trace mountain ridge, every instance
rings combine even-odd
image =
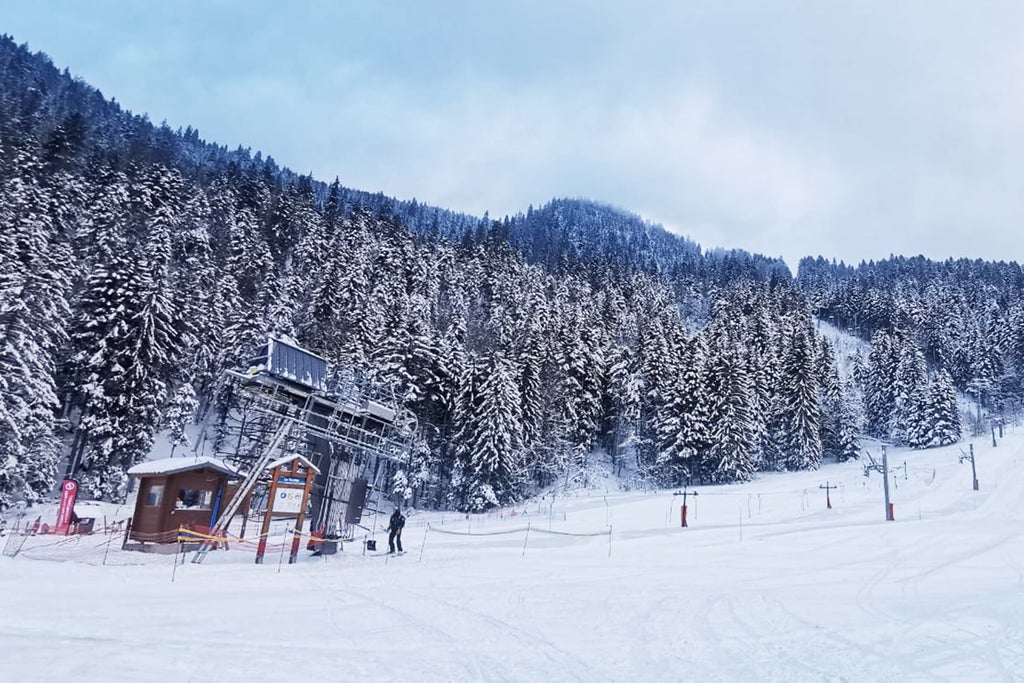
[[[21,90],[40,93],[39,102],[24,101],[21,106],[7,108],[21,111],[16,116],[32,116],[34,107],[51,108],[46,120],[72,122],[76,116],[92,121],[89,137],[102,140],[104,131],[115,128],[122,132],[107,151],[114,154],[123,154],[134,146],[147,147],[149,160],[168,164],[198,178],[212,168],[223,171],[233,166],[275,176],[283,183],[307,182],[318,202],[325,203],[334,191],[342,206],[361,206],[372,212],[387,211],[400,217],[413,232],[438,235],[457,241],[491,221],[488,215],[476,216],[425,203],[416,198],[403,199],[383,193],[340,186],[337,177],[332,183],[295,172],[278,164],[273,157],[247,146],[240,146],[233,150],[202,138],[198,129],[188,126],[174,130],[165,124],[152,124],[148,113],[135,114],[67,70],[60,70],[43,51],[32,52],[27,44],[18,45],[12,36],[4,33],[0,38],[0,86],[9,88],[0,99],[16,99],[13,84],[28,80],[31,84]],[[495,220],[505,223],[526,221],[534,211],[556,210],[568,202],[587,205],[635,231],[638,236],[669,247],[678,239],[680,251],[702,249],[688,237],[668,230],[661,224],[644,219],[634,211],[589,198],[554,197],[537,209],[531,207]],[[740,250],[716,250],[740,259],[749,259],[778,266],[782,260]],[[42,125],[35,130],[36,137],[43,139],[53,132]]]

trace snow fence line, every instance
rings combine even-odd
[[[3,555],[12,558],[23,558],[31,560],[70,562],[96,566],[104,565],[117,566],[160,564],[171,564],[174,560],[175,554],[128,551],[122,549],[122,533],[62,536],[25,534],[10,536],[3,550]]]
[[[182,557],[184,548],[205,541],[213,543],[216,547],[243,549],[254,552],[260,541],[265,538],[268,542],[264,550],[268,553],[283,552],[290,548],[295,538],[306,541],[308,547],[324,543],[324,539],[316,534],[299,532],[293,528],[273,530],[264,535],[241,538],[225,534],[211,535],[200,530],[184,528],[156,534],[134,534],[131,543],[142,541],[157,544],[148,551],[124,547],[124,532],[116,530],[91,534],[63,535],[12,532],[5,535],[2,556],[45,561],[70,562],[96,566],[130,566],[171,564]],[[352,543],[352,538],[338,540]]]
[[[558,531],[536,527],[529,523],[525,526],[494,531],[456,531],[433,526],[428,523],[424,537],[420,555],[421,562],[425,550],[427,537],[431,530],[446,535],[466,537],[481,537],[520,534],[524,534],[524,541],[521,556],[525,558],[530,532],[555,536],[588,538],[608,536],[608,557],[611,558],[612,538],[612,528],[610,524],[605,530],[590,532],[576,532]]]
[[[428,528],[439,533],[450,535],[465,536],[485,536],[521,533],[529,531],[533,533],[540,533],[552,535],[583,537],[594,537],[611,535],[611,527],[601,531],[591,532],[570,532],[549,530],[529,525],[512,529],[496,531],[472,531],[464,532],[445,529],[428,524]]]

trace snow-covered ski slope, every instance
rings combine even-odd
[[[214,552],[204,564],[179,567],[173,584],[170,565],[106,566],[0,557],[0,680],[291,681],[295,680],[454,681],[679,681],[960,681],[1024,680],[1024,429],[1017,427],[994,449],[988,439],[974,440],[981,491],[972,492],[970,465],[958,463],[961,445],[921,452],[890,452],[894,481],[895,522],[885,523],[880,475],[865,477],[860,463],[824,466],[819,472],[767,475],[747,485],[702,488],[690,507],[690,528],[679,528],[679,500],[670,491],[583,495],[529,503],[513,517],[410,514],[404,537],[405,557],[363,557],[354,543],[337,555],[279,567],[275,557],[256,567],[249,551]],[[612,535],[566,536],[537,531],[601,532],[611,523]],[[825,506],[825,481],[834,486],[831,511]]]

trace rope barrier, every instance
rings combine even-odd
[[[485,536],[504,535],[525,532],[528,527],[519,527],[514,529],[498,531],[478,532],[462,532],[443,529],[430,526],[430,528],[439,533],[450,535],[463,536]]]
[[[427,525],[427,534],[431,530],[443,534],[466,537],[484,537],[524,533],[524,539],[521,557],[525,558],[530,532],[567,537],[584,538],[607,537],[608,541],[608,557],[611,558],[612,528],[610,524],[604,531],[580,532],[558,531],[536,527],[528,522],[527,526],[497,531],[478,532],[466,531],[454,531]],[[426,533],[420,555],[421,562],[426,542]]]
[[[530,530],[535,533],[579,537],[594,537],[610,535],[611,533],[611,528],[604,531],[596,532],[569,532],[549,530],[534,527]]]
[[[454,531],[433,527],[431,524],[430,529],[438,533],[459,536],[486,536],[505,535],[525,532],[540,533],[555,535],[579,537],[592,537],[605,536],[611,533],[610,529],[597,532],[573,532],[557,531],[542,529],[538,527],[519,527],[512,529],[499,531],[477,532],[464,532]]]

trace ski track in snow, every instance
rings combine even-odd
[[[959,447],[905,453],[894,448],[889,460],[909,465],[892,486],[897,522],[884,522],[880,477],[864,478],[860,463],[826,466],[822,471],[763,476],[745,485],[701,488],[686,530],[677,527],[680,500],[672,491],[568,496],[521,505],[515,517],[418,514],[407,530],[409,552],[402,558],[369,558],[352,549],[326,558],[301,557],[295,566],[254,565],[247,550],[213,552],[205,564],[179,566],[172,584],[170,563],[153,558],[138,566],[98,566],[38,559],[74,550],[79,544],[48,545],[17,558],[0,557],[0,681],[257,681],[261,680],[488,681],[870,681],[1023,681],[1024,668],[1024,429],[994,447],[976,442],[981,491],[971,491],[969,467],[958,463]],[[601,532],[611,520],[613,536],[550,536],[540,531]],[[827,480],[839,486],[829,511],[817,486]],[[434,525],[463,535],[430,533],[425,522]],[[492,535],[530,524],[534,531]]]

